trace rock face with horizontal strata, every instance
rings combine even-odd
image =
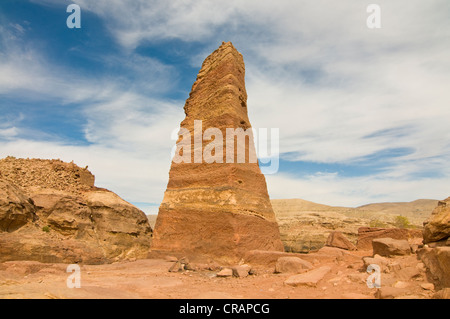
[[[230,43],[224,43],[205,60],[184,107],[186,116],[179,127],[194,136],[195,121],[201,121],[201,133],[210,128],[218,128],[223,137],[214,135],[214,142],[224,142],[209,154],[218,155],[215,162],[209,163],[203,157],[199,163],[194,154],[203,154],[213,140],[203,140],[197,145],[193,137],[187,145],[191,147],[190,162],[172,162],[168,184],[155,226],[152,250],[173,251],[195,254],[202,254],[229,260],[240,258],[248,250],[257,249],[283,251],[278,227],[268,194],[265,179],[257,162],[250,162],[254,150],[252,136],[245,145],[245,163],[239,163],[237,159],[238,151],[235,144],[231,163],[227,158],[227,128],[247,130],[252,129],[247,114],[247,98],[244,79],[245,69],[242,55]],[[184,138],[180,136],[178,147]]]
[[[150,247],[152,231],[144,213],[112,192],[94,186],[95,177],[86,169],[81,168],[72,163],[65,163],[59,160],[27,159],[19,159],[8,157],[0,160],[0,262],[22,260],[57,263],[76,263],[99,264],[134,258],[146,258]]]

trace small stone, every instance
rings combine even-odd
[[[355,250],[357,249],[355,245],[351,242],[339,231],[332,231],[329,235],[328,240],[327,238],[326,246],[339,248],[347,250]]]
[[[178,260],[178,258],[174,256],[166,256],[165,259],[166,261],[171,262],[177,262]]]
[[[424,263],[421,262],[416,265],[416,266],[419,271],[426,271],[426,268]]]
[[[217,273],[217,277],[229,277],[233,276],[233,270],[229,268],[225,268],[223,269],[219,272]]]
[[[299,273],[306,269],[312,269],[313,265],[309,262],[297,257],[280,257],[277,261],[275,268],[275,273]]]
[[[252,268],[248,265],[240,265],[232,268],[232,270],[233,276],[241,278],[247,277],[248,276],[251,269]]]
[[[392,286],[395,288],[399,288],[401,289],[406,288],[410,286],[410,283],[402,281],[398,281]]]
[[[421,284],[422,289],[427,290],[433,290],[435,289],[434,284],[430,283],[425,283]]]
[[[395,272],[396,278],[401,279],[399,280],[407,281],[420,277],[421,275],[420,271],[416,268],[418,267],[409,266],[404,268],[399,270],[400,271]]]
[[[178,261],[172,265],[169,269],[169,272],[179,272],[184,270],[184,266],[179,262]]]
[[[311,270],[305,273],[296,275],[290,277],[284,282],[286,285],[297,286],[309,286],[316,287],[319,281],[321,281],[325,276],[327,274],[330,272],[331,268],[327,266],[324,266],[313,270]]]
[[[375,295],[376,298],[379,299],[393,299],[398,297],[407,293],[407,290],[405,289],[392,287],[386,286],[378,289]]]

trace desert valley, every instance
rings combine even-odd
[[[418,199],[412,202],[392,203],[374,203],[354,208],[329,206],[300,199],[269,199],[265,178],[257,162],[250,162],[252,137],[244,148],[246,161],[240,163],[238,146],[229,158],[227,146],[213,144],[207,141],[180,143],[176,154],[190,161],[172,161],[167,186],[158,215],[148,215],[110,190],[96,187],[94,173],[85,168],[56,159],[26,159],[7,157],[0,160],[0,298],[183,298],[206,299],[212,298],[291,299],[450,299],[450,199]],[[244,81],[245,69],[242,56],[230,42],[224,43],[204,61],[184,108],[186,116],[179,127],[187,132],[195,131],[194,121],[203,120],[203,135],[209,126],[223,132],[229,128],[247,130],[251,127],[247,111],[247,95]],[[196,151],[214,158],[213,162],[195,161]],[[194,146],[191,152],[182,146]],[[76,265],[74,274],[69,265]]]

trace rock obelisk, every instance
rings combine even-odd
[[[269,198],[265,178],[261,171],[257,161],[251,160],[254,150],[253,137],[248,135],[245,146],[245,162],[239,161],[238,140],[233,147],[227,149],[227,144],[237,139],[227,136],[227,129],[241,130],[241,132],[252,132],[247,110],[247,96],[245,88],[245,68],[242,56],[230,42],[224,43],[205,60],[184,106],[186,116],[180,125],[180,130],[192,134],[187,141],[187,136],[180,137],[177,145],[181,145],[182,139],[185,146],[182,150],[185,161],[172,161],[167,188],[157,217],[151,251],[178,252],[187,255],[204,255],[231,261],[241,258],[246,251],[258,249],[284,251],[274,213]],[[215,156],[213,161],[201,157],[208,154]],[[211,141],[217,142],[216,147],[211,153]],[[206,134],[213,127],[215,134]],[[201,133],[200,138],[200,143],[196,133]],[[180,146],[175,154],[180,155]],[[230,155],[230,149],[235,151]]]

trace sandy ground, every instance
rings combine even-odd
[[[146,259],[141,260],[103,265],[80,265],[80,288],[67,288],[67,278],[72,274],[67,272],[67,264],[44,264],[26,261],[6,262],[0,265],[0,298],[51,298],[96,298],[134,298],[171,299],[175,298],[202,299],[227,298],[274,299],[280,298],[303,299],[336,299],[374,299],[377,288],[367,288],[366,280],[369,275],[362,270],[363,263],[336,260],[315,266],[331,266],[331,271],[314,287],[292,287],[283,282],[294,274],[273,274],[273,267],[255,266],[256,274],[243,278],[230,277],[222,278],[216,276],[217,271],[189,271],[173,273],[167,270],[174,264],[164,259]],[[430,298],[433,292],[421,289],[420,284],[427,280],[422,276],[407,282],[408,290],[405,298]],[[382,285],[394,285],[399,280],[390,274],[382,274]],[[403,263],[417,264],[416,256],[402,257]]]

